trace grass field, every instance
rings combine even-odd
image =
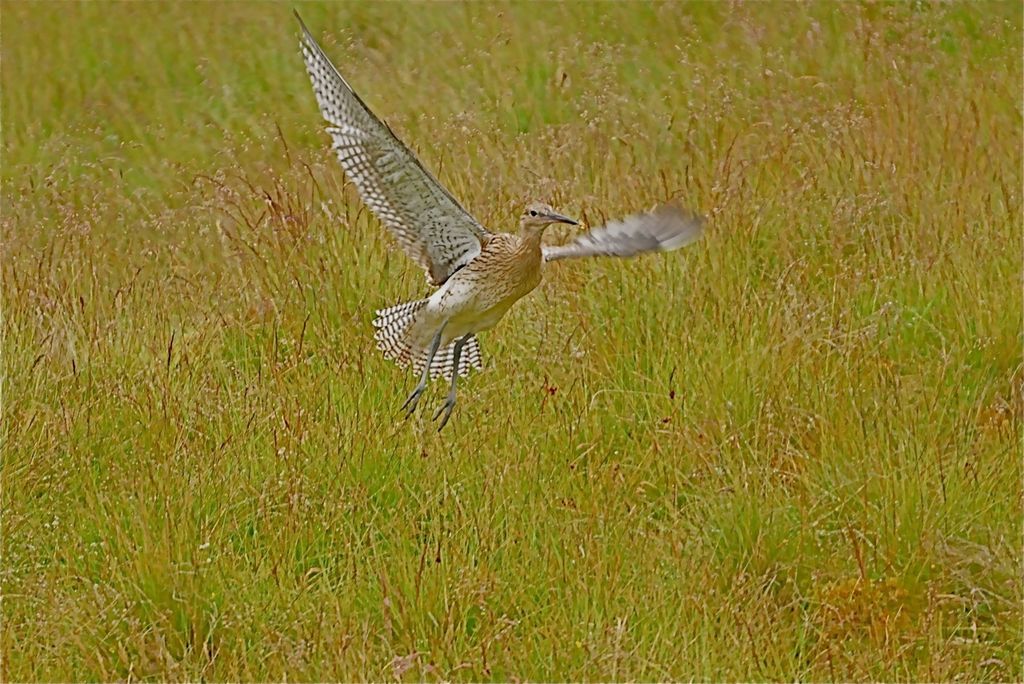
[[[710,217],[705,240],[678,253],[632,261],[559,263],[482,343],[487,368],[464,383],[455,415],[440,436],[428,419],[446,389],[435,383],[415,418],[403,423],[397,410],[415,381],[376,352],[370,323],[375,309],[426,294],[423,277],[360,205],[330,153],[301,59],[289,3],[31,3],[2,4],[3,459],[2,674],[3,680],[250,680],[415,679],[1018,680],[1022,671],[1021,36],[1021,4],[298,4],[304,19],[349,80],[486,226],[510,230],[525,200],[540,199],[593,225],[674,196]]]

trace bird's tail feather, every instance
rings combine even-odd
[[[377,317],[372,323],[377,329],[374,336],[378,343],[378,347],[383,353],[386,358],[393,360],[401,367],[407,367],[418,356],[421,349],[419,344],[414,344],[409,333],[416,321],[416,315],[427,303],[427,299],[404,303],[377,311]]]
[[[432,379],[441,375],[450,380],[454,372],[454,348],[456,343],[452,342],[445,347],[439,349],[435,355],[430,368],[430,375]],[[460,354],[458,372],[460,376],[466,376],[471,368],[478,370],[482,367],[479,344],[475,336],[470,335],[463,347]],[[414,368],[417,372],[421,372],[426,361],[427,349],[423,351],[414,361]]]
[[[403,368],[411,365],[416,372],[422,372],[429,350],[429,345],[425,346],[410,334],[415,323],[417,314],[426,305],[428,300],[424,299],[398,305],[377,311],[377,317],[372,323],[377,329],[375,335],[379,348],[386,358],[394,361]],[[449,380],[454,372],[454,351],[455,341],[437,350],[430,368],[430,377],[434,378],[442,375]],[[479,344],[474,336],[470,336],[463,348],[460,356],[458,372],[462,376],[467,375],[471,368],[481,369],[481,358]]]

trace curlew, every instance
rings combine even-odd
[[[404,251],[425,270],[429,283],[437,288],[429,297],[377,311],[375,337],[384,356],[419,373],[419,381],[401,408],[411,416],[430,379],[443,375],[451,382],[446,400],[433,415],[434,421],[443,415],[438,430],[447,424],[455,404],[457,379],[482,366],[477,334],[493,328],[515,302],[539,285],[545,263],[556,260],[594,256],[630,257],[648,252],[675,250],[699,238],[704,220],[674,202],[603,225],[562,246],[545,246],[541,240],[545,228],[553,223],[578,224],[542,203],[531,203],[520,216],[518,233],[491,232],[472,217],[358,96],[327,57],[296,13],[303,33],[301,49],[317,101],[340,164],[366,205],[395,237]]]

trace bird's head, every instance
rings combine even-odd
[[[577,221],[557,213],[548,205],[541,203],[531,203],[525,209],[520,218],[520,228],[524,235],[540,234],[549,225],[553,223],[564,223],[577,226]]]

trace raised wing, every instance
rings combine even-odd
[[[649,212],[635,214],[618,221],[613,221],[580,236],[566,245],[542,247],[545,261],[595,256],[630,257],[649,252],[675,250],[700,238],[704,223],[703,218],[684,209],[674,202],[662,205]]]
[[[465,210],[382,121],[377,118],[343,78],[318,45],[296,12],[303,34],[302,53],[322,115],[329,124],[328,131],[333,139],[333,147],[344,170],[367,206],[395,236],[403,250],[424,269],[433,284],[440,285],[455,271],[478,254],[489,233]]]

